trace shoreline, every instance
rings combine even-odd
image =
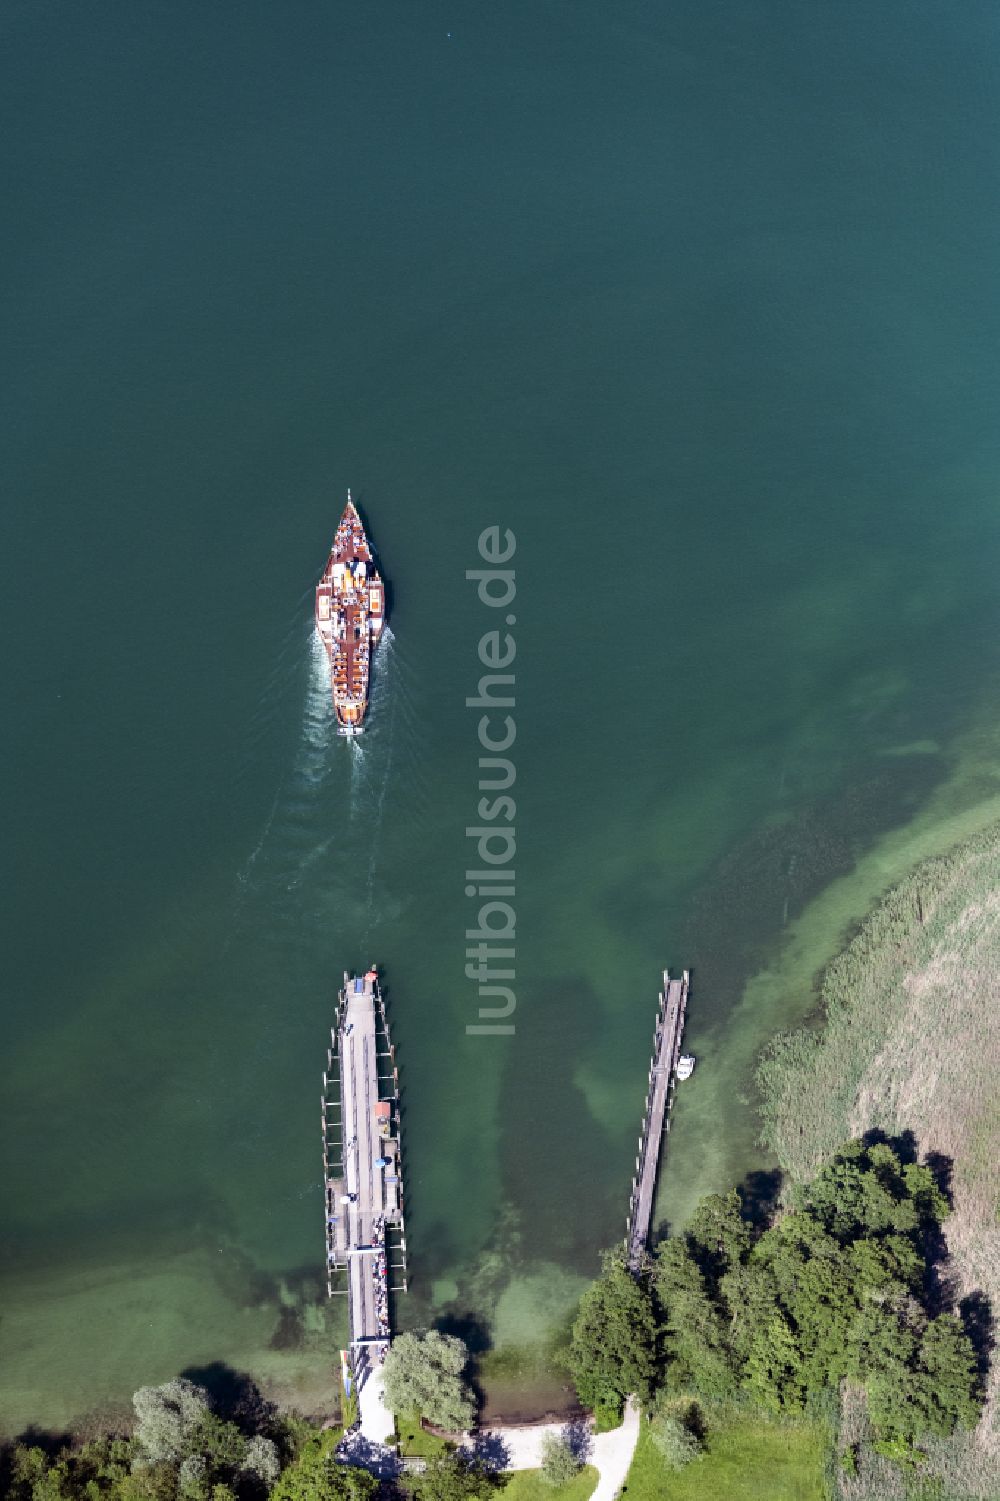
[[[125,1296],[136,1312],[132,1337],[123,1343],[120,1368],[129,1372],[116,1390],[174,1376],[180,1368],[221,1364],[246,1372],[266,1396],[284,1409],[319,1418],[329,1417],[337,1346],[324,1309],[300,1308],[300,1343],[278,1350],[273,1341],[285,1309],[282,1299],[243,1304],[235,1287],[220,1279],[216,1247],[204,1246],[158,1260],[70,1269],[53,1295],[52,1276],[25,1271],[17,1280],[29,1295],[8,1305],[5,1315],[8,1342],[14,1337],[8,1371],[53,1334],[61,1303],[75,1326],[104,1328],[102,1312]],[[740,1011],[764,993],[779,1036],[782,1021],[814,1036],[822,1035],[826,1022],[816,984],[818,953],[833,953],[819,969],[821,977],[832,969],[896,888],[918,879],[927,862],[949,862],[965,847],[1000,837],[1000,824],[983,820],[1000,812],[1000,798],[972,807],[944,809],[939,798],[914,822],[889,834],[859,860],[853,871],[823,890],[792,925],[772,968],[749,978]],[[517,1365],[525,1366],[525,1376],[489,1373],[490,1359],[509,1347],[488,1351],[480,1381],[484,1422],[526,1426],[575,1414],[575,1395],[544,1359],[547,1341],[544,1335],[533,1345],[518,1346]],[[70,1381],[83,1400],[53,1401],[50,1395],[10,1385],[2,1406],[17,1415],[4,1427],[13,1433],[33,1422],[44,1428],[87,1434],[104,1414],[129,1414],[129,1403],[110,1391],[94,1395],[90,1374],[81,1370]],[[179,1341],[177,1327],[161,1315],[168,1303],[156,1291],[159,1280],[188,1282],[191,1313],[184,1326],[196,1334]],[[213,1322],[220,1333],[234,1300],[239,1303],[246,1340],[220,1358],[212,1334]],[[907,876],[891,886],[885,875],[909,855]],[[878,889],[861,918],[852,894],[869,894]],[[969,840],[948,839],[971,826],[978,829]],[[772,1043],[764,1038],[753,1049],[758,1058]],[[685,1143],[683,1130],[675,1142],[675,1162]]]

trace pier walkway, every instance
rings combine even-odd
[[[644,1120],[632,1189],[626,1233],[627,1262],[631,1270],[638,1271],[646,1251],[650,1229],[663,1133],[669,1129],[669,1116],[689,989],[689,974],[685,970],[680,979],[671,979],[668,971],[664,971],[663,991],[659,996],[653,1055],[650,1071]]]
[[[406,1289],[405,1242],[399,1134],[398,1072],[375,970],[361,977],[346,977],[339,999],[336,1028],[332,1030],[322,1104],[328,1295],[347,1294],[351,1344],[345,1358],[358,1395],[364,1436],[380,1442],[392,1430],[393,1420],[381,1401],[381,1366],[391,1338],[389,1291]]]

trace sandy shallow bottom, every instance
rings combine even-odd
[[[128,1262],[55,1274],[48,1269],[10,1279],[2,1326],[0,1378],[0,1432],[11,1436],[34,1424],[52,1431],[86,1432],[129,1419],[130,1409],[121,1392],[166,1380],[182,1371],[215,1387],[233,1372],[252,1376],[268,1399],[320,1421],[335,1412],[340,1331],[336,1327],[336,1310],[301,1302],[292,1290],[283,1288],[280,1302],[240,1303],[240,1283],[225,1273],[222,1251],[194,1250],[138,1265]],[[498,1375],[485,1381],[484,1422],[520,1423],[575,1416],[580,1410],[569,1380],[548,1369],[533,1369],[517,1375]],[[46,1372],[62,1362],[59,1390],[30,1382],[30,1371]],[[234,1349],[231,1330],[238,1320],[242,1336]],[[224,1365],[217,1357],[221,1348],[228,1352]]]
[[[137,1266],[129,1263],[64,1273],[27,1274],[9,1283],[2,1327],[2,1365],[0,1369],[0,1431],[14,1434],[32,1423],[55,1430],[87,1428],[129,1412],[121,1400],[122,1391],[165,1380],[183,1371],[212,1383],[224,1378],[227,1370],[249,1373],[272,1400],[312,1416],[327,1416],[336,1387],[337,1337],[322,1326],[324,1310],[319,1308],[295,1348],[273,1348],[289,1322],[290,1303],[238,1306],[225,1289],[209,1252],[193,1251]],[[30,1371],[47,1372],[62,1363],[59,1388],[31,1385]],[[234,1350],[232,1334],[236,1322],[243,1336]],[[230,1352],[225,1367],[217,1361],[220,1348]]]

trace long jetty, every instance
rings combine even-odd
[[[378,1398],[382,1365],[391,1337],[389,1292],[406,1290],[406,1249],[399,1134],[399,1076],[377,975],[373,969],[361,977],[344,976],[323,1082],[322,1113],[328,1296],[347,1295],[350,1333],[349,1366],[359,1397],[364,1436],[381,1441],[387,1415]]]
[[[684,970],[680,979],[672,979],[666,970],[663,977],[663,991],[659,994],[653,1052],[639,1152],[636,1159],[625,1239],[628,1266],[634,1273],[640,1269],[647,1249],[663,1135],[669,1128],[669,1113],[672,1101],[689,989],[689,972]]]

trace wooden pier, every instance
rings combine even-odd
[[[663,992],[659,995],[653,1052],[639,1153],[636,1160],[625,1240],[628,1266],[634,1273],[640,1269],[647,1249],[663,1135],[669,1128],[669,1113],[672,1102],[689,988],[689,974],[685,970],[680,979],[671,979],[669,971],[664,971]]]

